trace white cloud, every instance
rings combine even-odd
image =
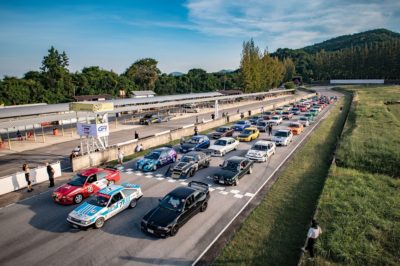
[[[258,40],[267,40],[270,48],[275,49],[281,47],[297,48],[340,35],[355,33],[365,30],[384,27],[394,30],[399,30],[400,1],[396,0],[380,1],[365,1],[359,0],[347,1],[343,0],[335,1],[309,0],[300,2],[292,0],[285,1],[241,0],[189,0],[186,4],[189,14],[189,20],[198,31],[208,35],[218,36],[248,38],[253,37]]]

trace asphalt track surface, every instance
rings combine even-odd
[[[121,182],[129,182],[141,185],[144,196],[138,203],[137,207],[133,209],[128,209],[108,220],[102,229],[90,229],[86,231],[74,229],[66,222],[66,217],[76,206],[60,206],[52,201],[50,190],[40,195],[25,200],[4,208],[0,209],[0,265],[186,265],[193,264],[252,199],[257,191],[261,189],[264,184],[269,182],[271,176],[294,150],[312,131],[319,121],[328,115],[332,105],[318,115],[316,122],[309,127],[299,136],[295,136],[292,143],[287,147],[278,147],[275,155],[267,163],[254,163],[253,174],[244,176],[238,185],[232,187],[215,184],[208,176],[212,175],[224,158],[213,157],[210,167],[199,171],[192,179],[176,181],[163,177],[169,166],[164,167],[149,175],[131,170],[134,166],[135,161],[126,163],[121,173]],[[160,198],[178,186],[184,186],[191,180],[201,181],[209,184],[211,197],[206,211],[195,216],[181,228],[176,236],[162,239],[147,235],[140,230],[140,222],[142,218],[149,210],[157,205]],[[225,158],[237,155],[244,155],[254,142],[240,144],[238,150],[228,153]],[[325,91],[323,95],[332,96],[335,92]],[[266,138],[266,134],[262,132],[260,139]],[[288,122],[284,122],[279,128],[284,128]]]
[[[61,161],[61,168],[65,171],[70,170],[70,163],[69,156],[73,148],[74,148],[81,144],[79,140],[73,140],[45,147],[8,155],[0,156],[0,177],[9,175],[21,171],[22,164],[26,163],[30,164],[31,168],[43,164],[47,161]],[[124,130],[112,132],[109,137],[109,144],[112,145],[134,139],[134,133],[136,130],[141,138],[153,135],[156,133],[164,131],[178,128],[184,125],[193,124],[195,121],[195,114],[194,116],[146,126],[137,125],[134,129]],[[300,95],[294,95],[280,98],[267,100],[234,108],[224,109],[223,112],[228,112],[232,114],[236,113],[237,109],[240,109],[240,112],[247,112],[247,110],[279,102],[299,96]],[[198,114],[200,122],[203,118],[207,120],[211,119],[211,112],[203,114]],[[223,114],[221,110],[219,114]]]

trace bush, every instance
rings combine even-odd
[[[291,89],[295,88],[295,84],[291,81],[290,82],[286,82],[284,85],[285,89]]]

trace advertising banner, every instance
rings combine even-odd
[[[108,123],[95,124],[91,124],[77,123],[77,131],[78,135],[82,136],[101,137],[108,136],[109,134],[109,128]]]
[[[70,103],[70,110],[78,112],[78,111],[89,112],[102,112],[111,111],[115,108],[114,107],[112,102],[90,102],[92,103],[86,102],[73,102],[75,103]]]

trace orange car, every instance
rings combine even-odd
[[[296,122],[292,122],[291,124],[290,122],[289,129],[292,131],[293,135],[298,135],[303,132],[304,128],[304,126],[300,123]]]

